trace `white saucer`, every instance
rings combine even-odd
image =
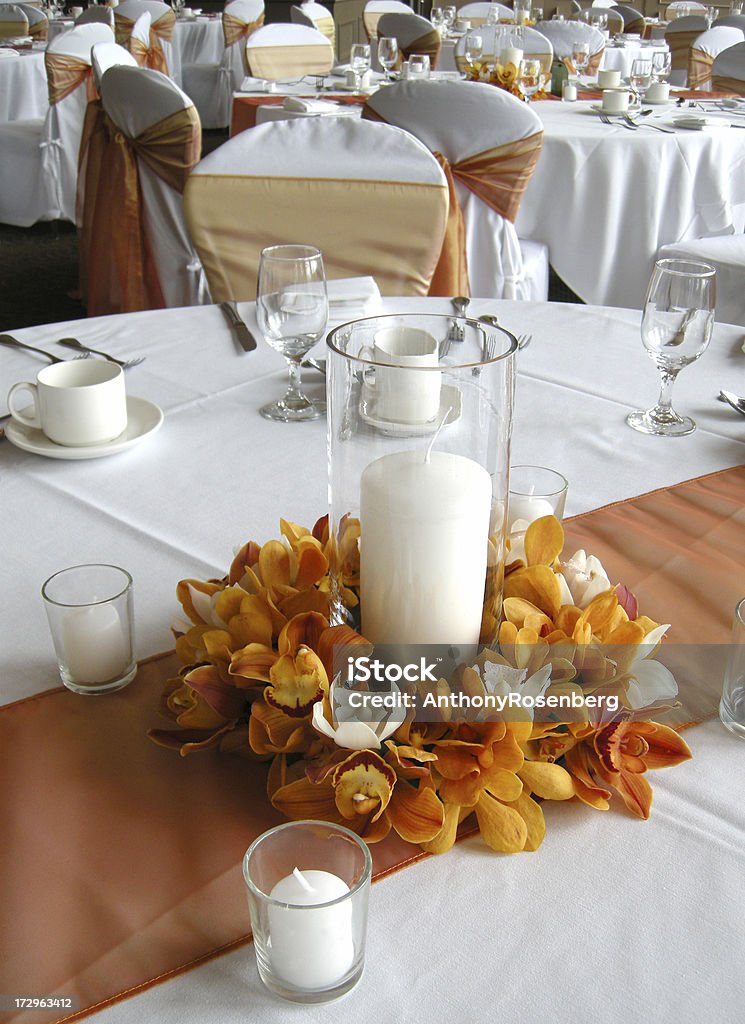
[[[714,126],[723,122],[699,116],[691,115],[681,115],[672,119],[672,122],[676,127],[691,130],[702,130],[706,127]]]
[[[413,424],[398,423],[380,418],[375,415],[375,397],[373,388],[364,386],[359,405],[360,418],[387,436],[396,437],[423,436],[436,433],[449,407],[451,410],[444,424],[445,428],[460,419],[462,412],[461,394],[459,388],[453,385],[443,385],[441,389],[440,409],[433,420],[420,424]]]
[[[106,443],[81,447],[72,447],[59,445],[51,441],[38,429],[26,426],[13,419],[9,420],[5,427],[5,434],[8,440],[17,447],[25,451],[51,458],[65,460],[77,460],[92,459],[120,453],[134,446],[159,429],[163,421],[163,412],[157,405],[145,399],[128,395],[127,402],[128,424],[126,430],[116,438]]]
[[[631,104],[623,111],[616,111],[616,112],[605,110],[600,103],[593,103],[590,107],[591,110],[598,113],[604,113],[611,117],[623,117],[625,114],[638,112],[641,108],[641,104]]]
[[[674,101],[672,97],[668,97],[667,99],[657,99],[657,100],[644,97],[643,100],[643,105],[665,105],[669,104]]]

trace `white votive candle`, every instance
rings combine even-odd
[[[276,883],[269,896],[272,900],[293,905],[284,907],[271,904],[268,909],[269,927],[268,951],[273,971],[288,983],[300,989],[326,989],[341,981],[354,963],[354,944],[352,924],[352,903],[350,899],[330,906],[321,906],[349,894],[349,887],[338,875],[322,870],[301,870],[296,869]]]
[[[116,609],[110,605],[102,604],[72,610],[64,619],[61,629],[61,635],[65,666],[73,680],[80,683],[102,683],[116,678],[125,672],[130,662],[129,642]]]
[[[432,452],[428,462],[423,451],[407,451],[385,456],[368,465],[361,477],[360,539],[362,632],[372,643],[399,644],[474,644],[478,642],[483,606],[492,494],[491,477],[476,461],[452,453]]]
[[[499,57],[499,64],[505,68],[510,63],[519,68],[521,62],[523,58],[523,50],[515,47],[506,47],[501,50]]]
[[[512,532],[516,520],[522,521],[520,525],[524,531],[534,521],[545,516],[554,515],[554,508],[547,499],[541,497],[509,493],[508,528]]]

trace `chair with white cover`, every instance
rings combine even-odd
[[[328,279],[373,275],[382,295],[426,295],[440,255],[448,216],[448,188],[444,172],[426,146],[408,133],[393,127],[350,118],[320,117],[264,124],[237,135],[202,160],[190,177],[183,198],[188,229],[205,266],[213,301],[255,299],[261,249],[269,245],[295,242],[316,245],[323,253]]]
[[[584,74],[592,76],[596,74],[605,51],[605,38],[602,32],[592,25],[579,21],[544,21],[537,24],[536,28],[549,39],[553,47],[554,57],[560,60],[574,73],[573,54],[573,44],[578,41],[586,42],[588,46],[589,60]]]
[[[111,7],[97,5],[86,8],[76,19],[75,24],[77,25],[97,22],[106,24],[113,29],[115,24],[114,11]]]
[[[598,9],[605,12],[616,6],[614,0],[593,0],[593,3],[589,10]]]
[[[588,18],[594,15],[600,15],[605,16],[607,27],[610,37],[624,32],[624,20],[622,15],[614,9],[611,3],[606,0],[607,6],[596,1],[592,7],[586,9],[584,13]]]
[[[0,194],[0,222],[23,227],[30,226],[38,221],[62,219],[74,222],[78,157],[83,121],[88,101],[94,94],[90,55],[92,46],[98,42],[113,41],[113,32],[104,24],[89,24],[72,28],[57,35],[48,45],[45,56],[50,107],[44,118],[0,124],[0,180],[3,184]]]
[[[530,57],[540,59],[544,74],[550,74],[553,61],[553,48],[549,39],[541,32],[529,26],[520,28],[520,43],[525,58]],[[488,24],[480,28],[478,33],[482,40],[484,59],[495,61],[503,48],[519,45],[512,35],[509,26]],[[454,52],[457,69],[465,72],[470,65],[465,56],[466,38],[464,34],[456,43]]]
[[[245,53],[249,74],[255,77],[270,80],[302,77],[306,75],[323,75],[329,72],[334,62],[334,51],[328,39],[319,30],[303,25],[288,23],[275,23],[259,28],[247,38]]]
[[[210,129],[228,126],[230,120],[232,93],[238,90],[248,71],[245,55],[245,44],[248,37],[263,25],[265,16],[265,0],[234,0],[225,5],[222,15],[224,50],[221,61],[216,64],[182,64],[182,86],[197,108],[203,128]]]
[[[201,152],[201,129],[196,109],[189,98],[166,76],[152,69],[122,65],[109,67],[101,79],[101,100],[90,104],[81,145],[78,206],[82,291],[89,316],[145,309],[192,305],[210,301],[205,279],[185,226],[182,196],[185,183]]]
[[[147,55],[144,61],[135,53],[138,62],[169,75],[176,81],[180,81],[181,73],[178,51],[173,47],[172,42],[176,20],[174,11],[165,3],[155,0],[123,0],[114,11],[116,41],[122,45],[128,45],[136,21],[142,14],[147,13],[151,16],[149,35],[146,47]],[[140,40],[136,49],[144,42]]]
[[[729,48],[719,54],[714,60],[712,67],[712,90],[719,92],[732,92],[745,97],[745,41]]]
[[[104,73],[111,67],[122,65],[134,67],[139,66],[130,52],[124,47],[114,42],[95,43],[91,49],[91,61],[96,89],[100,91],[100,83]]]
[[[441,288],[440,294],[470,294],[488,297],[543,301],[548,297],[548,250],[543,244],[519,240],[514,224],[523,195],[538,160],[543,140],[542,122],[532,108],[506,92],[485,83],[408,81],[396,83],[369,96],[362,114],[408,130],[425,144],[443,163],[452,190],[451,217],[463,227],[448,230],[449,264],[459,263],[459,275],[450,292]],[[454,237],[460,238],[458,247],[451,244]]]
[[[644,31],[645,23],[644,15],[638,10],[632,7],[625,5],[615,5],[613,9],[622,16],[624,23],[623,33],[628,34],[637,34],[641,35]]]
[[[720,323],[729,323],[745,327],[745,258],[745,234],[731,234],[674,243],[661,247],[656,258],[671,258],[690,259],[707,263],[716,269],[716,321]]]
[[[679,16],[683,16],[703,14],[707,11],[707,5],[700,3],[687,0],[674,0],[665,8],[665,19],[669,21],[676,20]]]
[[[709,29],[694,40],[689,51],[688,82],[688,88],[700,90],[712,90],[712,68],[715,58],[723,51],[745,40],[745,33],[740,29],[732,27],[721,26]]]
[[[514,17],[514,13],[511,8],[499,3],[476,2],[474,3],[467,3],[461,6],[457,10],[457,17],[469,21],[472,28],[477,28],[486,24],[493,9],[495,9],[492,16],[496,15],[503,20],[509,20]]]
[[[395,12],[402,13],[411,13],[412,9],[410,5],[398,0],[368,0],[364,7],[362,16],[363,26],[369,42],[373,44],[377,42],[378,36],[378,22],[382,14]]]
[[[673,86],[686,86],[689,57],[689,50],[695,40],[708,29],[706,19],[698,14],[675,19],[665,28],[665,39],[671,52],[671,65],[672,69],[669,80]]]
[[[48,31],[49,23],[46,14],[38,8],[30,4],[20,2],[19,6],[26,16],[28,21],[28,35],[33,39],[39,41],[46,41],[48,37]]]
[[[742,29],[745,34],[745,15],[724,15],[726,16],[719,17],[713,22],[711,27],[733,27]]]
[[[335,48],[336,38],[336,29],[333,16],[327,8],[313,0],[304,0],[303,4],[290,6],[290,18],[293,23],[302,24],[318,29],[328,38],[331,45]]]
[[[400,57],[407,60],[412,54],[429,55],[431,68],[434,69],[438,67],[441,45],[441,36],[428,19],[410,11],[406,13],[400,12],[384,12],[378,21],[377,29],[379,38],[389,37],[397,39]]]
[[[2,4],[0,7],[0,39],[8,38],[23,37],[28,35],[29,25],[28,19],[22,8],[18,5],[14,4]]]

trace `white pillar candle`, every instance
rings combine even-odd
[[[503,67],[505,67],[509,64],[513,64],[515,67],[519,67],[523,57],[523,50],[515,47],[505,47],[500,51],[499,60],[499,64]]]
[[[80,683],[100,683],[115,679],[124,673],[130,662],[129,642],[116,609],[110,605],[103,604],[77,609],[70,612],[63,621],[61,632],[65,666],[73,680]]]
[[[492,495],[491,477],[481,465],[465,456],[433,451],[428,462],[422,451],[407,451],[385,456],[368,465],[361,477],[361,598],[363,634],[374,643],[397,644],[477,644],[482,616]]]
[[[354,964],[354,942],[352,926],[352,899],[330,906],[319,906],[315,909],[296,909],[311,907],[338,899],[351,891],[346,883],[335,874],[321,870],[307,870],[302,872],[295,868],[293,872],[276,883],[270,894],[270,899],[294,905],[286,907],[270,905],[268,909],[269,929],[268,951],[273,971],[288,983],[300,989],[326,989],[341,981]]]
[[[508,528],[510,532],[516,528],[524,530],[534,521],[545,516],[554,515],[554,508],[547,499],[540,497],[510,493],[508,508]]]

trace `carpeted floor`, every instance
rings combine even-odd
[[[23,327],[85,317],[85,311],[77,295],[78,281],[77,235],[74,225],[64,222],[38,223],[31,228],[23,229],[0,224],[0,331],[9,331]],[[548,296],[554,301],[578,302],[577,297],[552,272]],[[208,131],[203,135],[203,155],[218,147],[228,136],[224,131]]]

